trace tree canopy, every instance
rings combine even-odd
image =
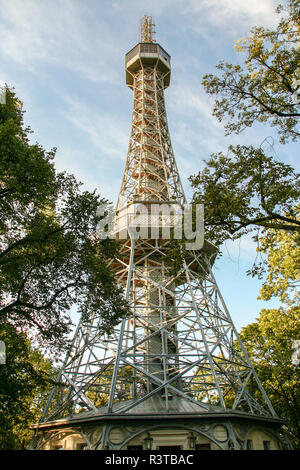
[[[256,232],[257,228],[265,229],[272,228],[285,231],[300,232],[300,222],[297,218],[297,212],[295,208],[300,196],[300,177],[290,165],[277,161],[272,157],[266,156],[262,149],[257,149],[251,146],[230,146],[230,155],[225,155],[221,153],[211,155],[203,171],[190,178],[194,192],[193,199],[194,203],[203,203],[205,208],[205,230],[206,238],[212,239],[215,243],[220,244],[228,238],[238,238],[250,232]]]
[[[6,345],[6,363],[0,366],[0,449],[4,450],[19,449],[26,449],[33,434],[30,428],[31,424],[38,421],[49,392],[51,387],[51,383],[54,378],[54,370],[51,360],[44,358],[40,351],[36,348],[32,347],[28,338],[24,333],[19,332],[10,324],[0,325],[0,339],[4,341]]]
[[[208,74],[203,77],[203,84],[206,92],[215,98],[213,113],[220,121],[225,121],[226,134],[239,133],[256,122],[269,124],[277,130],[281,143],[296,141],[299,137],[300,97],[300,70],[299,66],[300,52],[299,44],[300,34],[300,0],[289,0],[284,7],[279,5],[277,12],[282,15],[277,27],[272,30],[260,26],[252,28],[249,37],[236,43],[236,49],[244,54],[243,65],[234,65],[223,61],[217,66],[218,74]],[[300,189],[299,174],[289,165],[266,154],[262,144],[257,148],[250,144],[246,145],[229,146],[228,151],[210,155],[203,170],[189,178],[194,190],[193,203],[204,203],[206,236],[219,245],[226,239],[236,239],[250,232],[272,228],[292,232],[300,231],[300,225],[295,209],[300,197]]]
[[[273,297],[278,297],[280,301],[290,306],[297,306],[299,302],[300,270],[300,234],[296,232],[292,233],[284,232],[279,232],[275,230],[269,230],[260,240],[258,251],[267,255],[267,259],[264,264],[268,272],[267,276],[260,290],[260,298],[264,300],[268,300]],[[298,220],[300,220],[300,208],[298,205]]]
[[[225,127],[228,134],[232,132],[238,133],[255,122],[267,122],[276,128],[282,143],[299,138],[300,96],[300,49],[299,45],[300,37],[300,0],[289,0],[285,6],[280,5],[277,9],[277,13],[282,15],[277,28],[272,30],[261,26],[252,27],[249,38],[237,40],[236,50],[247,54],[243,65],[234,65],[223,61],[216,67],[221,73],[221,77],[210,74],[204,75],[203,84],[207,93],[216,97],[213,113],[220,121],[228,117]]]
[[[293,341],[300,337],[300,311],[299,307],[291,307],[286,309],[282,307],[278,309],[263,309],[260,313],[258,320],[242,328],[240,335],[262,384],[273,406],[279,417],[286,421],[286,428],[290,439],[295,449],[300,447],[300,377],[296,366],[292,364],[293,345]],[[252,385],[251,393],[259,400],[259,390]]]
[[[107,331],[116,324],[127,311],[127,305],[113,275],[108,266],[108,260],[116,253],[117,245],[114,240],[98,240],[95,234],[98,221],[97,208],[106,201],[94,192],[81,191],[81,184],[71,175],[56,172],[54,165],[55,149],[47,152],[38,144],[32,144],[29,139],[31,130],[24,127],[22,105],[12,90],[7,90],[6,104],[0,106],[0,278],[1,282],[0,305],[0,324],[9,323],[40,341],[42,345],[57,349],[66,347],[68,334],[71,327],[70,308],[75,305],[87,320],[93,314],[102,319],[102,329]]]

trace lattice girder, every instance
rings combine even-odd
[[[175,260],[171,258],[172,240],[155,237],[133,238],[125,225],[125,238],[121,237],[122,229],[115,231],[122,244],[118,256],[110,264],[130,306],[130,315],[108,335],[101,331],[101,318],[93,317],[89,323],[81,320],[75,333],[72,345],[57,378],[57,385],[53,388],[41,419],[43,425],[63,418],[80,416],[99,419],[131,417],[147,409],[153,410],[153,401],[159,404],[161,415],[166,416],[175,412],[179,415],[186,406],[197,416],[225,416],[229,410],[246,419],[257,417],[261,420],[280,422],[259,380],[236,330],[212,272],[217,249],[206,241],[200,251],[187,251],[181,267],[174,271]],[[116,222],[123,220],[123,214],[137,203],[143,203],[147,209],[153,203],[177,204],[182,208],[186,201],[175,159],[169,132],[163,92],[170,82],[170,57],[157,43],[140,43],[126,55],[126,82],[133,91],[132,122],[126,163],[116,210]],[[107,420],[100,440],[95,446],[104,449],[109,443],[110,425]],[[240,444],[229,419],[227,448],[231,439],[235,448],[239,448]],[[150,34],[149,23],[143,33]],[[251,393],[255,388],[255,399]]]
[[[70,404],[74,412],[81,410],[96,410],[100,397],[101,404],[110,403],[108,413],[114,413],[114,405],[124,400],[124,408],[118,407],[116,414],[125,412],[156,394],[165,397],[167,408],[169,399],[178,394],[206,409],[211,409],[216,406],[226,408],[225,401],[229,394],[232,398],[232,409],[267,416],[275,416],[274,411],[260,384],[262,399],[260,403],[253,399],[249,391],[250,382],[259,382],[252,365],[240,344],[238,336],[211,271],[202,280],[187,264],[174,275],[170,264],[164,261],[159,265],[150,263],[151,251],[143,256],[143,246],[149,247],[147,240],[139,240],[131,244],[131,264],[124,268],[123,278],[126,278],[132,314],[111,336],[99,335],[97,323],[80,325],[72,351],[62,370],[60,380],[65,382],[68,393],[62,396],[58,410],[70,410]],[[203,264],[202,269],[207,269],[209,262],[204,255],[197,253],[189,265]],[[187,280],[175,287],[177,277],[182,279],[183,274]],[[130,403],[128,410],[125,403],[135,398],[135,404]],[[61,416],[55,412],[48,419]],[[135,250],[140,255],[134,256]],[[165,245],[172,242],[164,241]]]
[[[134,73],[132,126],[125,169],[117,206],[117,210],[123,206],[125,201],[136,199],[143,201],[152,200],[185,203],[185,198],[176,163],[169,133],[164,97],[164,74],[158,69],[141,64],[141,68]]]

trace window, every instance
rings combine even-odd
[[[85,443],[77,443],[76,446],[76,450],[87,450],[87,444]]]
[[[270,441],[268,441],[264,440],[263,442],[263,446],[264,450],[269,450],[271,449],[271,445]]]
[[[128,445],[127,448],[127,450],[135,451],[136,450],[138,451],[143,450],[143,446],[141,445]]]
[[[247,450],[253,450],[253,441],[251,440],[247,440],[247,442],[246,446]]]
[[[211,447],[209,443],[205,444],[196,444],[195,449],[196,450],[211,450]]]

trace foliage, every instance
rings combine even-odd
[[[221,153],[211,155],[203,171],[189,178],[195,191],[194,190],[193,203],[203,203],[205,208],[205,237],[219,244],[228,238],[238,238],[258,228],[272,228],[287,231],[300,231],[300,222],[297,218],[295,206],[299,199],[300,193],[300,179],[291,166],[277,161],[265,155],[262,149],[256,149],[251,146],[230,146],[231,156],[226,156]]]
[[[264,238],[260,239],[259,251],[266,254],[267,258],[266,262],[268,274],[264,282],[260,291],[260,298],[264,300],[268,300],[272,297],[279,297],[280,301],[290,305],[297,305],[299,302],[300,264],[300,237],[299,233],[283,233],[273,230],[269,230]],[[298,215],[300,210],[298,205]]]
[[[278,416],[287,422],[287,429],[288,435],[294,447],[299,449],[300,445],[300,377],[296,367],[292,364],[293,340],[300,338],[300,310],[299,306],[293,306],[287,309],[282,308],[276,309],[263,309],[257,321],[243,328],[240,335],[263,386]],[[252,394],[259,402],[260,398],[260,393],[256,385],[252,383],[251,392]]]
[[[260,294],[261,298],[267,300],[273,297],[278,297],[283,302],[283,306],[277,309],[263,309],[260,313],[258,320],[242,329],[241,337],[264,388],[277,414],[287,422],[287,428],[289,436],[295,448],[299,448],[300,444],[300,375],[296,365],[292,364],[293,341],[300,339],[300,314],[299,299],[297,291],[297,284],[300,278],[299,247],[299,233],[290,233],[271,229],[267,231],[265,237],[261,238],[259,250],[265,252],[267,259],[266,265],[268,272],[261,289]],[[253,383],[251,392],[258,398],[259,392]],[[299,219],[299,206],[297,210]]]
[[[245,55],[242,65],[234,65],[223,61],[217,67],[218,75],[208,74],[203,77],[203,84],[207,93],[215,97],[213,113],[220,121],[228,119],[225,123],[226,134],[234,132],[239,133],[256,122],[267,123],[276,129],[282,143],[298,140],[299,134],[300,96],[300,70],[299,66],[300,52],[299,44],[300,34],[300,0],[288,0],[285,7],[279,6],[276,11],[282,15],[276,28],[255,27],[251,29],[249,37],[236,43],[236,49]],[[205,203],[206,238],[220,245],[225,239],[236,239],[250,232],[272,228],[291,232],[299,231],[300,224],[294,209],[299,200],[300,193],[299,176],[292,167],[266,155],[262,148],[255,148],[251,145],[230,147],[226,155],[220,153],[211,155],[203,171],[190,177],[190,181],[195,190],[194,203]]]
[[[233,65],[223,61],[216,67],[221,73],[221,77],[208,74],[203,77],[203,84],[208,94],[216,97],[213,113],[220,121],[228,116],[228,121],[225,127],[227,134],[234,132],[238,133],[255,122],[267,122],[276,128],[282,144],[291,139],[296,140],[299,136],[300,97],[300,50],[299,46],[300,34],[300,0],[289,0],[285,7],[280,6],[276,11],[283,14],[276,29],[272,30],[262,27],[255,27],[251,29],[249,38],[237,42],[236,49],[247,54],[244,65]]]
[[[103,330],[107,331],[118,322],[120,318],[127,313],[127,305],[106,262],[116,254],[117,244],[112,240],[99,241],[95,235],[98,220],[97,209],[104,201],[94,192],[80,191],[80,185],[72,175],[56,172],[53,161],[55,149],[47,152],[38,144],[31,144],[29,140],[30,128],[24,128],[22,106],[12,91],[8,90],[6,104],[0,106],[0,267],[1,291],[0,298],[0,323],[8,323],[38,339],[42,344],[55,350],[65,348],[67,344],[67,336],[71,326],[69,311],[72,306],[76,305],[87,320],[92,314],[101,317]]]
[[[38,349],[32,347],[26,335],[17,331],[12,325],[0,325],[0,339],[6,343],[6,364],[0,366],[0,449],[4,450],[17,449],[26,449],[33,434],[30,428],[31,424],[38,421],[50,389],[52,380],[54,377],[54,370],[50,359],[45,359]]]

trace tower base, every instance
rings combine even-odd
[[[174,396],[170,403],[169,411],[167,414],[163,398],[151,398],[139,406],[132,409],[128,413],[118,415],[116,408],[114,414],[107,414],[107,407],[98,408],[97,412],[93,411],[72,415],[66,418],[33,426],[36,432],[33,444],[35,449],[48,450],[62,449],[67,450],[156,450],[161,451],[192,450],[269,450],[292,449],[282,430],[282,419],[257,416],[237,411],[227,410],[216,406],[208,411],[182,398]],[[115,406],[125,405],[123,401]]]

